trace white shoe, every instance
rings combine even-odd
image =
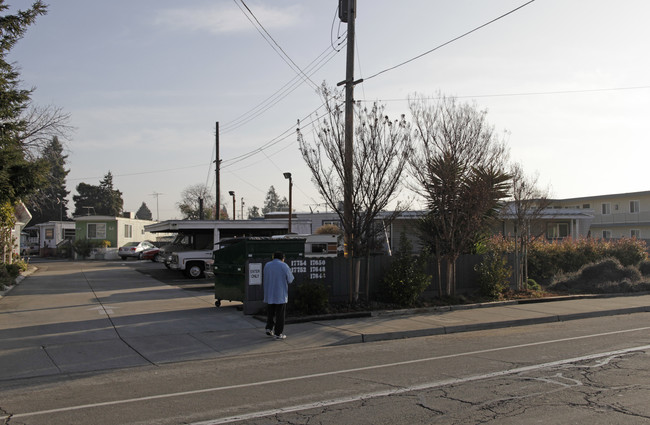
[[[273,332],[272,329],[266,329],[266,335],[269,336],[273,336]]]
[[[279,334],[281,335],[276,335],[275,338],[279,340],[281,340],[286,339],[286,335],[284,334]]]

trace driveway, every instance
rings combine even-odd
[[[205,288],[188,290],[173,285],[162,283],[145,272],[156,274],[155,269],[163,265],[134,262],[78,262],[54,261],[38,263],[38,271],[27,278],[0,301],[0,380],[14,378],[147,365],[213,357],[247,349],[248,339],[253,346],[260,342],[264,324],[237,311],[238,303],[226,303],[220,308],[215,308],[213,292]]]

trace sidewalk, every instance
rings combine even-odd
[[[650,294],[610,297],[568,297],[557,301],[541,300],[495,303],[430,310],[408,310],[375,312],[369,317],[338,319],[323,318],[305,323],[288,324],[285,329],[287,339],[279,341],[265,335],[264,323],[237,310],[238,303],[224,303],[221,308],[215,308],[213,293],[185,291],[177,287],[165,285],[128,267],[113,263],[81,262],[47,266],[28,277],[0,300],[0,381],[23,378],[151,365],[310,348],[519,326],[650,311]],[[72,272],[62,272],[63,267],[73,267]]]

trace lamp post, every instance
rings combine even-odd
[[[241,197],[240,206],[241,212],[240,219],[243,220],[244,218],[244,205],[245,207],[244,199],[245,198]]]
[[[284,177],[289,180],[289,210],[288,229],[288,233],[292,233],[292,176],[290,172],[287,172],[283,173]]]
[[[229,191],[229,195],[233,196],[232,197],[233,203],[233,218],[231,219],[235,220],[236,218],[235,214],[236,210],[236,203],[235,192],[233,191]]]

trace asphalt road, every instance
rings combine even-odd
[[[186,424],[201,425],[227,423],[266,424],[346,424],[591,423],[647,423],[650,418],[650,313],[637,313],[497,329],[348,345],[296,345],[264,339],[263,324],[255,324],[232,308],[214,308],[208,281],[189,281],[151,262],[87,263],[83,264],[44,263],[40,272],[2,301],[0,323],[0,424]],[[224,332],[241,346],[218,345],[213,337]],[[11,362],[32,369],[30,376],[10,368]],[[150,276],[159,275],[168,286],[133,272],[132,268]],[[219,348],[219,355],[205,351],[208,344]],[[189,285],[188,292],[169,287]],[[471,312],[489,316],[490,310]],[[343,325],[332,324],[327,333]]]
[[[0,392],[0,408],[5,412],[14,412],[7,424],[210,424],[233,423],[260,424],[353,424],[584,423],[647,423],[650,418],[650,313],[628,315],[487,331],[303,350],[272,354],[239,356],[205,361],[187,362],[74,375],[14,381]]]

